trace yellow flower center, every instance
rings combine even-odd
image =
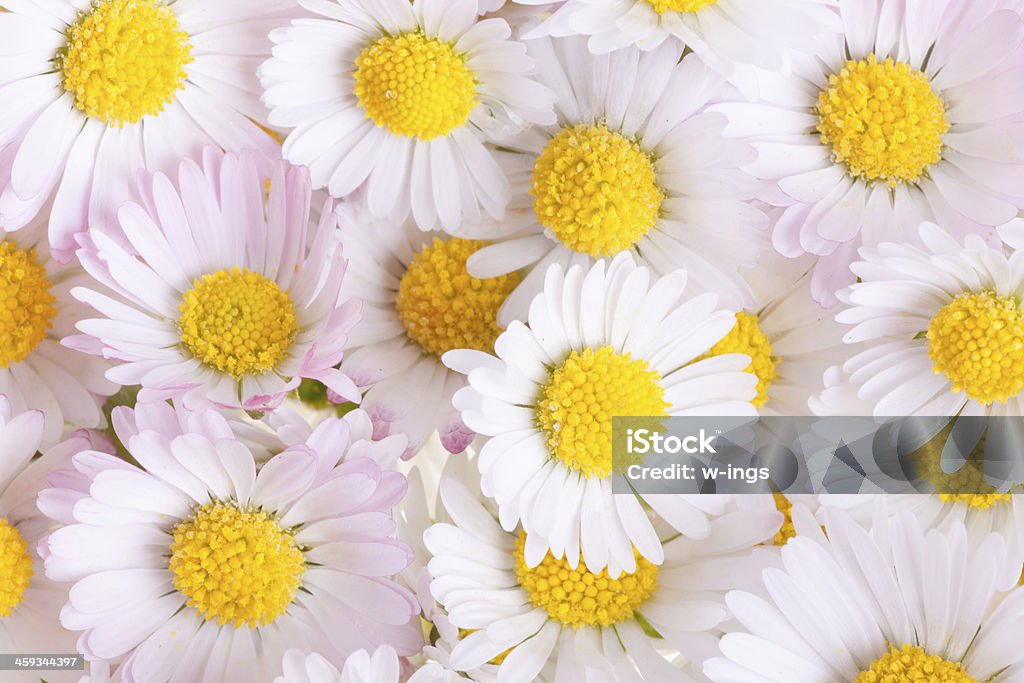
[[[945,373],[955,392],[963,391],[971,398],[983,404],[1006,400],[1020,393],[1024,386],[1024,312],[1016,298],[1002,297],[991,291],[978,293],[968,292],[958,296],[942,308],[932,319],[926,334],[929,346],[929,356],[934,363],[934,373]]]
[[[596,573],[589,571],[581,558],[576,569],[572,569],[566,559],[555,559],[549,552],[537,567],[529,568],[524,559],[526,536],[521,531],[516,538],[515,561],[517,579],[533,604],[547,611],[551,619],[571,627],[592,626],[606,627],[634,619],[636,610],[654,594],[658,587],[659,568],[644,558],[634,549],[637,566],[635,572],[622,574],[616,579],[610,578],[606,570]]]
[[[66,46],[57,57],[57,65],[64,78],[64,88],[75,97],[75,105],[88,116],[118,127],[161,112],[183,86],[187,76],[185,66],[192,61],[190,40],[173,11],[167,4],[153,0],[99,0],[68,29]]]
[[[276,283],[260,274],[236,267],[203,276],[184,296],[180,309],[179,327],[182,342],[193,356],[212,368],[238,378],[245,374],[259,374],[272,369],[283,359],[299,330],[293,303],[287,291],[282,291]]]
[[[700,359],[726,354],[738,353],[750,356],[752,360],[746,371],[758,377],[757,396],[752,402],[756,407],[762,407],[768,400],[768,389],[777,378],[776,360],[772,355],[772,348],[768,337],[762,330],[757,316],[740,311],[736,316],[736,324],[728,334],[714,346]]]
[[[905,683],[909,682],[946,683],[979,683],[979,681],[968,674],[960,663],[950,661],[935,655],[928,655],[920,646],[904,645],[899,648],[891,646],[887,652],[872,663],[870,668],[858,674],[855,683]]]
[[[652,159],[637,143],[609,130],[603,125],[581,124],[562,130],[549,141],[535,163],[532,178],[532,192],[537,220],[551,231],[569,249],[599,258],[614,255],[632,246],[655,226],[665,196],[658,184]]]
[[[466,261],[475,252],[484,246],[483,242],[453,238],[446,240],[435,238],[431,245],[424,247],[412,260],[401,280],[396,299],[396,310],[408,336],[426,351],[439,356],[452,349],[474,349],[491,353],[495,341],[502,331],[497,322],[498,310],[520,281],[520,276],[515,273],[487,279],[473,278],[467,272]]]
[[[835,162],[846,165],[849,176],[867,181],[883,181],[891,187],[903,182],[916,182],[930,166],[940,161],[944,135],[950,127],[945,115],[945,102],[933,91],[926,74],[903,63],[887,59],[880,64],[873,54],[866,59],[847,62],[840,73],[828,76],[830,87],[820,92],[816,109],[821,121],[818,127],[822,144],[830,146]]]
[[[581,471],[587,476],[608,477],[612,471],[612,416],[664,416],[669,406],[664,399],[664,390],[660,384],[661,376],[643,360],[633,360],[629,354],[616,353],[611,347],[605,346],[594,350],[573,351],[558,368],[553,371],[539,398],[536,410],[537,423],[545,436],[550,454],[575,471]]]
[[[1012,498],[1011,494],[944,494],[939,494],[941,500],[945,503],[951,503],[962,502],[976,509],[986,509],[994,506],[1011,502]]]
[[[448,135],[451,131],[465,125],[477,103],[475,76],[468,66],[465,55],[455,51],[454,45],[417,31],[393,36],[384,36],[362,51],[355,63],[355,93],[368,118],[395,135],[426,140]]]
[[[9,617],[22,601],[25,592],[29,585],[33,572],[32,560],[25,541],[17,529],[4,518],[0,518],[0,617]]]
[[[774,500],[777,510],[783,514],[784,520],[779,530],[776,534],[773,541],[774,545],[779,546],[783,546],[792,538],[796,536],[795,526],[792,517],[792,512],[793,504],[783,493],[773,492]]]
[[[644,0],[651,6],[653,10],[659,14],[664,14],[669,11],[694,13],[699,12],[709,6],[718,2],[718,0]]]
[[[261,511],[242,511],[232,504],[215,503],[201,506],[192,517],[174,527],[169,568],[174,575],[174,586],[206,620],[215,620],[218,625],[231,624],[238,629],[245,624],[251,629],[271,623],[284,612],[293,601],[305,570],[303,554],[288,531],[283,530],[271,516]]]
[[[48,334],[58,310],[53,306],[57,299],[51,292],[52,284],[34,249],[19,250],[13,242],[3,240],[0,244],[0,367],[6,368],[25,359]]]
[[[941,456],[952,432],[953,422],[951,421],[933,437],[910,455],[911,462],[915,463],[918,475],[933,486],[943,503],[952,504],[961,502],[975,509],[983,510],[998,505],[1010,503],[1013,495],[1000,492],[986,481],[984,473],[984,460],[986,437],[982,437],[971,453],[965,459],[965,463],[954,473],[945,473],[941,466]]]

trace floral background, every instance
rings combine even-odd
[[[978,469],[931,454],[920,469],[936,493],[908,496],[612,495],[611,416],[727,415],[1022,416],[1024,408],[1024,0],[0,0],[0,653],[82,655],[84,671],[3,671],[2,681],[380,683],[473,681],[796,683],[1024,683],[1023,503],[977,480],[966,494],[942,492]]]

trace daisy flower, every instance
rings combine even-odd
[[[929,495],[920,494],[864,495],[820,494],[819,518],[823,518],[825,508],[834,507],[841,508],[862,526],[869,529],[879,506],[883,506],[889,516],[895,516],[905,511],[913,515],[924,530],[937,529],[946,531],[955,526],[962,526],[966,531],[967,551],[969,555],[976,554],[991,533],[997,533],[1005,542],[1007,559],[996,582],[1004,590],[1018,584],[1024,568],[1024,498],[1019,495],[992,493],[985,494],[943,493]]]
[[[868,410],[875,416],[906,415],[1024,415],[1024,367],[1019,358],[1024,341],[1024,310],[1020,307],[1024,289],[1024,252],[1007,255],[988,246],[975,234],[960,243],[933,224],[921,225],[918,240],[923,246],[889,243],[861,249],[861,259],[850,268],[860,281],[837,295],[846,306],[835,318],[849,327],[843,339],[847,343],[866,343],[867,347],[828,372],[828,385],[811,406],[820,414],[852,415]]]
[[[399,683],[401,663],[393,648],[382,645],[371,654],[365,650],[360,650],[349,656],[340,670],[319,654],[314,653],[307,655],[296,649],[290,649],[285,653],[283,665],[284,675],[274,679],[276,683]],[[419,669],[405,683],[454,683],[463,679],[453,672],[445,670],[437,664],[427,664]]]
[[[869,532],[835,509],[826,513],[826,534],[793,538],[781,551],[784,568],[764,571],[764,597],[739,590],[726,596],[729,608],[741,627],[721,639],[721,656],[706,661],[703,672],[716,683],[749,683],[775,681],[790,683],[905,681],[943,681],[954,683],[1019,680],[1024,658],[1016,636],[1024,626],[1024,588],[1002,595],[996,579],[1006,558],[1002,539],[993,533],[974,554],[968,553],[964,526],[953,524],[947,532],[924,531],[911,515],[900,516],[890,524],[881,522]]]
[[[493,277],[527,267],[533,269],[501,312],[501,324],[525,317],[528,304],[538,290],[551,263],[587,265],[626,251],[662,276],[679,267],[688,269],[696,287],[720,292],[730,302],[749,302],[751,297],[735,267],[753,265],[767,243],[762,234],[768,220],[761,211],[745,202],[755,196],[759,183],[738,168],[756,159],[751,145],[724,137],[725,117],[701,111],[722,86],[721,80],[693,56],[679,61],[679,46],[667,45],[647,54],[634,49],[593,57],[582,39],[542,39],[529,42],[531,54],[546,67],[542,78],[558,95],[558,119],[554,126],[534,128],[507,145],[522,152],[505,158],[515,190],[511,213],[517,220],[457,230],[456,235],[495,241],[470,259],[469,270],[476,277]]]
[[[484,215],[502,220],[509,197],[509,186],[486,143],[493,135],[507,135],[530,123],[551,123],[553,95],[528,77],[535,66],[522,44],[509,40],[512,31],[503,18],[480,19],[478,0],[301,0],[300,4],[317,15],[270,33],[275,45],[272,58],[263,65],[260,72],[271,123],[291,130],[283,145],[286,159],[310,167],[314,184],[341,198],[365,184],[372,214],[402,220],[411,213],[421,229],[457,227],[462,221],[478,221]]]
[[[651,51],[666,42],[675,43],[676,38],[718,72],[730,76],[738,65],[755,65],[767,69],[781,69],[787,65],[790,52],[806,48],[807,37],[838,29],[838,22],[831,7],[836,0],[778,0],[768,3],[739,0],[567,0],[537,29],[526,35],[528,39],[540,35],[564,36],[573,35],[588,35],[587,46],[592,53],[602,54],[632,45]],[[551,4],[546,0],[515,0],[518,4],[531,5]]]
[[[361,649],[349,655],[340,671],[329,661],[319,654],[305,654],[301,651],[293,648],[285,652],[283,663],[283,675],[276,678],[274,683],[334,683],[341,681],[348,683],[399,683],[400,665],[399,659],[393,648],[385,645],[378,648],[371,653]]]
[[[225,155],[207,148],[202,167],[188,159],[181,164],[176,180],[163,174],[140,175],[140,190],[146,205],[126,203],[117,214],[127,245],[94,228],[80,238],[79,258],[88,272],[108,290],[80,287],[72,293],[102,316],[77,323],[84,336],[65,341],[76,349],[97,350],[117,364],[106,376],[124,385],[141,385],[140,401],[182,397],[188,408],[208,404],[258,411],[272,409],[305,378],[316,379],[347,400],[359,401],[359,391],[335,366],[341,361],[345,335],[358,319],[359,302],[341,300],[339,292],[345,269],[332,202],[328,198],[318,221],[310,220],[311,189],[307,171],[251,153]]]
[[[36,494],[44,485],[44,477],[56,468],[66,466],[72,455],[91,446],[85,432],[76,432],[72,437],[48,449],[41,457],[35,457],[43,444],[45,421],[43,413],[37,410],[15,413],[6,397],[0,394],[0,653],[29,653],[74,652],[74,636],[62,628],[59,622],[60,609],[67,597],[66,588],[46,578],[36,547],[40,540],[54,525],[36,509]],[[39,674],[5,672],[4,681],[39,681]]]
[[[15,412],[39,409],[45,416],[44,440],[54,444],[63,434],[66,422],[85,428],[101,427],[105,423],[102,408],[104,398],[114,393],[118,387],[103,376],[110,364],[100,358],[62,348],[61,340],[75,333],[75,323],[88,316],[90,310],[72,297],[71,289],[93,282],[78,263],[61,264],[51,257],[45,222],[40,216],[20,231],[7,232],[0,228],[0,394],[4,394]]]
[[[643,559],[658,565],[665,557],[639,496],[612,493],[612,416],[755,415],[756,377],[744,371],[751,358],[737,353],[700,358],[735,325],[735,314],[718,309],[714,294],[684,297],[688,277],[683,270],[652,282],[651,272],[624,254],[609,262],[601,261],[591,268],[553,266],[548,270],[544,289],[530,306],[529,327],[517,320],[497,339],[494,356],[474,350],[450,351],[443,359],[448,366],[468,376],[469,386],[456,393],[454,401],[468,427],[489,438],[482,446],[478,460],[484,494],[497,500],[503,527],[512,532],[520,522],[530,540],[525,560],[535,568],[548,552],[576,567],[581,551],[587,567],[598,572],[607,566],[611,576],[637,569],[634,546]],[[709,530],[709,516],[723,512],[726,496],[652,495],[643,501],[686,536],[705,537]]]
[[[406,449],[406,437],[399,434],[374,439],[373,425],[367,413],[360,409],[350,409],[342,415],[335,411],[308,410],[302,402],[290,397],[278,408],[271,412],[264,413],[255,419],[244,411],[221,411],[229,423],[237,439],[244,443],[259,464],[292,446],[308,446],[315,450],[321,447],[316,444],[350,443],[355,450],[350,452],[350,457],[364,457],[374,461],[382,470],[394,470],[400,463],[400,456]]]
[[[664,563],[657,566],[634,551],[635,568],[614,578],[605,570],[592,571],[581,561],[571,563],[548,554],[534,567],[527,560],[529,533],[504,530],[480,499],[455,479],[444,477],[439,492],[452,523],[434,524],[423,536],[431,555],[432,592],[462,636],[450,654],[452,667],[460,671],[480,669],[502,681],[580,682],[585,680],[690,681],[683,669],[687,662],[677,654],[667,659],[661,650],[675,648],[686,654],[716,641],[710,632],[727,619],[723,598],[725,591],[745,584],[743,576],[755,577],[771,553],[756,554],[750,549],[772,536],[779,525],[779,516],[736,511],[713,520],[706,540],[689,539],[665,527],[657,542],[663,546]]]
[[[807,258],[789,259],[776,255],[765,255],[758,267],[744,270],[743,274],[753,291],[755,303],[736,313],[736,324],[726,337],[713,346],[708,354],[741,353],[751,357],[751,364],[745,369],[758,378],[757,395],[753,402],[761,415],[797,416],[810,414],[808,400],[824,389],[823,376],[835,359],[835,347],[842,345],[843,326],[834,321],[834,313],[830,313],[812,299],[810,286],[813,261]]]
[[[920,222],[933,220],[959,237],[971,232],[994,238],[993,229],[1015,217],[1024,202],[1023,165],[1016,152],[1024,118],[1024,95],[1013,86],[1022,76],[1018,51],[1024,41],[1024,26],[1017,2],[969,3],[943,1],[919,6],[909,0],[872,0],[840,2],[844,39],[820,39],[813,55],[798,60],[791,74],[763,73],[760,102],[725,102],[711,108],[730,117],[729,134],[754,142],[760,158],[746,169],[770,183],[763,198],[785,209],[773,224],[773,241],[778,252],[791,256],[807,253],[821,256],[814,278],[814,296],[825,304],[835,303],[834,291],[854,281],[848,267],[859,245],[875,246],[882,241],[913,242]]]
[[[194,413],[159,402],[115,410],[116,433],[139,467],[105,454],[85,450],[72,458],[73,468],[51,476],[51,487],[40,494],[39,508],[64,525],[46,539],[46,574],[54,580],[74,583],[60,617],[65,627],[79,632],[78,649],[88,660],[126,658],[120,669],[125,681],[156,683],[173,679],[217,683],[228,673],[238,681],[270,681],[279,670],[285,649],[295,647],[317,651],[337,666],[353,651],[388,643],[405,656],[420,650],[418,627],[409,621],[416,611],[415,598],[389,578],[402,570],[410,560],[409,547],[393,537],[394,523],[390,510],[405,492],[405,478],[396,472],[382,471],[373,460],[355,455],[357,444],[328,436],[284,449],[259,467],[222,415],[212,410]]]
[[[392,433],[408,435],[410,457],[436,429],[444,446],[452,453],[462,452],[475,435],[463,423],[451,400],[455,391],[465,385],[465,378],[444,366],[440,356],[453,349],[474,349],[490,353],[501,330],[496,321],[499,308],[521,280],[515,272],[484,280],[469,276],[466,261],[481,249],[483,242],[448,237],[444,233],[422,232],[410,220],[403,223],[373,219],[362,202],[345,201],[338,209],[343,245],[350,264],[341,295],[363,301],[363,321],[350,333],[341,370],[366,392],[360,405],[372,416],[377,437]]]
[[[267,120],[254,70],[271,52],[267,31],[295,14],[290,2],[258,0],[243,5],[183,0],[1,0],[0,21],[0,91],[4,100],[19,103],[6,111],[0,126],[0,226],[12,232],[26,225],[52,197],[49,238],[59,261],[71,260],[75,246],[74,235],[87,226],[112,229],[120,203],[132,190],[131,181],[139,169],[170,172],[182,157],[195,157],[206,144],[233,150],[256,148],[279,156],[277,142],[256,124]]]

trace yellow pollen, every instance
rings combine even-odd
[[[1010,503],[1013,495],[1006,493],[998,493],[998,490],[986,481],[984,473],[984,462],[986,435],[982,437],[957,471],[952,473],[945,473],[941,466],[941,455],[951,436],[953,425],[952,420],[930,440],[910,454],[910,459],[916,465],[917,475],[933,486],[941,501],[947,504],[963,503],[974,509],[983,510],[998,505]]]
[[[575,471],[582,471],[586,477],[608,477],[612,471],[612,416],[665,416],[669,405],[664,399],[664,390],[660,384],[661,376],[643,360],[633,360],[630,355],[617,353],[609,345],[593,350],[573,351],[551,375],[539,398],[536,413],[538,425],[545,437],[550,454]]]
[[[776,366],[777,361],[772,355],[772,348],[768,337],[762,330],[757,316],[740,311],[736,316],[736,324],[729,333],[714,346],[701,359],[726,354],[738,353],[750,356],[753,362],[745,369],[758,378],[757,397],[751,402],[757,407],[761,407],[768,401],[768,389],[778,377]]]
[[[21,250],[11,241],[1,241],[0,246],[0,367],[6,368],[25,359],[48,334],[58,310],[53,306],[57,299],[51,292],[52,284],[34,249]]]
[[[572,569],[566,559],[555,559],[549,552],[537,567],[529,568],[524,559],[526,536],[521,530],[516,539],[515,559],[517,579],[533,604],[547,611],[551,619],[571,627],[592,626],[606,627],[634,619],[636,611],[658,590],[659,568],[644,558],[634,549],[637,566],[635,572],[622,574],[616,579],[610,578],[606,570],[597,573],[589,572],[581,556],[577,569]]]
[[[820,118],[818,129],[822,144],[831,148],[833,160],[846,166],[849,176],[870,182],[880,181],[894,187],[900,183],[915,182],[942,157],[943,137],[950,127],[945,115],[945,102],[933,91],[926,74],[903,63],[887,59],[880,64],[872,54],[865,60],[847,61],[840,73],[829,76],[829,87],[819,94],[816,111]]]
[[[943,493],[939,495],[941,500],[945,503],[951,503],[962,502],[975,509],[987,509],[993,506],[1008,503],[1012,500],[1011,494],[949,494]]]
[[[976,293],[970,292],[959,295],[939,311],[932,319],[926,334],[934,373],[943,373],[951,383],[953,392],[964,391],[968,397],[986,405],[996,401],[1002,402],[1020,393],[1024,386],[1024,312],[1016,298],[998,296],[993,290]]]
[[[888,652],[874,661],[868,669],[859,673],[854,683],[978,683],[980,682],[968,674],[960,663],[950,661],[935,655],[929,655],[920,647],[905,644],[901,647],[890,646]]]
[[[17,529],[4,518],[0,518],[0,617],[9,617],[22,601],[33,574],[33,564],[25,541]]]
[[[282,291],[275,282],[258,273],[235,267],[229,271],[221,270],[195,281],[193,287],[184,294],[180,310],[179,328],[182,342],[192,355],[208,366],[237,378],[247,374],[259,374],[272,369],[284,358],[299,329],[293,303],[287,291]]]
[[[200,507],[192,517],[174,527],[169,568],[174,575],[174,586],[206,620],[215,620],[218,625],[231,624],[237,629],[245,625],[251,629],[271,623],[284,612],[293,601],[305,570],[303,555],[290,532],[281,529],[275,519],[263,511],[242,511],[232,504],[212,503]]]
[[[598,258],[612,256],[631,247],[655,226],[665,196],[658,184],[652,158],[633,141],[600,125],[579,124],[562,130],[549,141],[535,163],[531,188],[537,220],[553,232],[559,241],[569,249]]]
[[[453,238],[445,240],[435,238],[431,244],[425,247],[413,258],[401,280],[396,299],[396,310],[408,336],[426,351],[439,356],[452,349],[474,349],[491,353],[495,341],[502,331],[497,322],[498,310],[520,281],[520,276],[514,273],[487,279],[474,278],[467,273],[466,262],[471,255],[484,246],[483,242]]]
[[[699,12],[709,6],[718,2],[718,0],[645,0],[652,8],[656,12],[660,15],[664,14],[669,11],[678,12],[694,13]]]
[[[384,36],[362,51],[355,63],[355,93],[368,118],[395,135],[426,140],[448,135],[451,131],[465,125],[477,104],[476,79],[467,64],[465,55],[455,51],[454,45],[417,31],[393,36]]]
[[[159,114],[183,86],[187,75],[185,68],[192,60],[190,40],[173,11],[167,4],[153,0],[98,0],[67,30],[67,43],[56,59],[56,65],[63,74],[63,87],[75,97],[76,107],[90,117],[118,127],[139,121],[143,116]]]
[[[784,518],[783,524],[775,535],[773,543],[777,546],[783,546],[792,538],[796,536],[795,526],[792,517],[792,512],[793,504],[784,494],[776,492],[772,494],[777,510],[783,514]]]

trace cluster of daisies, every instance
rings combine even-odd
[[[80,653],[87,671],[2,672],[3,681],[118,683],[530,683],[772,683],[1024,683],[1024,502],[977,479],[970,494],[944,486],[978,474],[977,462],[922,448],[919,470],[935,493],[909,496],[762,496],[613,494],[612,416],[1024,416],[1024,88],[1024,0],[52,0],[0,0],[0,653]]]

